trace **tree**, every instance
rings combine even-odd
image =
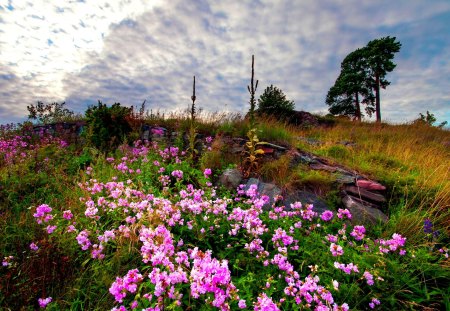
[[[370,117],[373,112],[376,112],[376,118],[377,122],[381,122],[380,102],[380,87],[385,88],[391,83],[385,79],[386,74],[391,71],[397,66],[392,62],[395,53],[400,50],[401,44],[395,41],[395,37],[386,37],[370,41],[367,46],[356,50],[347,55],[341,65],[341,73],[333,86],[329,91],[327,95],[326,102],[330,107],[329,109],[330,113],[352,116],[360,121],[362,116],[361,107],[361,103],[366,105],[365,110]]]
[[[287,116],[294,111],[295,105],[293,101],[287,100],[285,94],[279,89],[272,85],[266,88],[263,93],[258,100],[258,107],[256,111],[261,114],[273,115],[280,118]]]
[[[88,138],[89,142],[102,152],[108,152],[120,145],[124,139],[132,130],[127,120],[132,113],[132,108],[124,107],[119,104],[121,103],[116,103],[110,107],[98,101],[98,106],[90,106],[85,113],[88,126]]]
[[[56,102],[49,104],[45,104],[39,100],[36,106],[32,104],[26,107],[29,113],[28,118],[32,120],[36,120],[40,123],[46,124],[55,122],[59,122],[67,120],[74,118],[74,112],[64,107],[66,102],[60,104]]]
[[[368,71],[372,81],[372,87],[375,92],[376,121],[381,123],[380,94],[380,87],[384,89],[391,83],[385,79],[386,74],[392,71],[397,65],[392,61],[395,53],[399,52],[402,43],[395,41],[397,37],[388,37],[390,36],[370,41],[365,48],[365,55]]]
[[[361,111],[361,103],[366,105],[366,112],[370,117],[374,110],[373,106],[374,98],[370,84],[367,78],[367,69],[365,65],[364,50],[362,49],[358,49],[346,56],[341,65],[341,72],[335,83],[330,89],[326,98],[326,103],[330,106],[329,110],[332,115],[344,115],[353,117],[360,121],[363,114]]]
[[[413,123],[418,124],[422,124],[430,126],[433,126],[434,124],[437,120],[434,114],[429,112],[430,111],[426,111],[426,115],[419,113],[419,118],[414,121]],[[440,128],[444,127],[448,122],[447,121],[443,121],[436,127]]]

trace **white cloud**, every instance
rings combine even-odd
[[[68,106],[81,112],[85,110],[87,102],[94,104],[98,98],[108,103],[119,102],[129,105],[138,105],[146,98],[154,109],[180,109],[188,107],[193,74],[197,76],[197,104],[207,110],[228,110],[244,112],[248,109],[248,94],[246,87],[250,79],[251,54],[255,54],[256,78],[260,81],[258,95],[271,83],[282,89],[288,97],[296,102],[297,109],[312,111],[325,111],[324,97],[339,73],[341,60],[350,52],[373,39],[388,35],[397,36],[406,51],[396,55],[397,68],[387,77],[393,83],[382,95],[383,116],[388,116],[394,120],[412,119],[426,100],[442,116],[448,96],[444,91],[449,82],[450,54],[448,49],[450,28],[435,18],[440,14],[450,14],[450,4],[446,1],[435,1],[431,4],[420,1],[262,1],[202,1],[141,1],[97,2],[95,6],[77,2],[68,3],[63,7],[48,5],[48,1],[33,2],[33,7],[13,5],[15,10],[0,9],[0,15],[5,31],[0,33],[0,64],[15,76],[15,80],[7,82],[17,86],[16,91],[9,89],[2,95],[4,103],[23,103],[23,95],[27,104],[47,96],[53,100],[67,100]],[[441,41],[432,53],[423,49],[423,40]],[[15,107],[14,114],[20,113],[20,109]],[[1,110],[10,109],[0,105]],[[24,112],[26,104],[21,104]]]

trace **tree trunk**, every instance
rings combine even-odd
[[[381,123],[381,119],[380,102],[380,79],[378,71],[375,75],[376,83],[375,87],[376,103],[376,121],[377,123]]]
[[[360,105],[359,101],[358,92],[356,92],[355,97],[356,113],[356,117],[358,122],[361,122],[361,112]]]

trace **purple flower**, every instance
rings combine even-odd
[[[330,250],[333,256],[340,256],[344,254],[343,248],[339,245],[334,243],[331,243],[330,248]]]
[[[352,236],[358,241],[363,239],[365,235],[366,230],[364,226],[355,226],[353,230],[350,234]]]
[[[334,216],[332,211],[328,210],[327,210],[323,212],[320,217],[321,217],[322,220],[326,222],[331,220],[333,217]]]
[[[73,217],[73,215],[71,211],[69,210],[67,210],[63,212],[63,218],[67,219],[68,220],[72,219]]]
[[[206,168],[203,173],[204,173],[205,178],[208,178],[211,174],[212,172],[210,168]]]
[[[376,305],[380,305],[380,301],[378,299],[374,298],[371,299],[373,300],[369,303],[369,307],[372,309],[374,309]]]
[[[34,242],[29,245],[29,246],[31,250],[36,251],[40,248],[38,247]]]
[[[47,305],[52,301],[52,297],[49,297],[45,298],[39,298],[38,301],[40,308],[46,308]]]
[[[244,309],[246,308],[246,301],[242,299],[240,301],[239,299],[238,306],[239,308]]]

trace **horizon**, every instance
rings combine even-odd
[[[251,56],[255,54],[255,77],[259,82],[256,98],[271,84],[281,89],[287,98],[295,102],[295,109],[316,113],[327,113],[328,107],[325,103],[325,96],[339,75],[341,62],[349,53],[375,39],[388,36],[395,37],[402,45],[400,52],[395,55],[396,68],[385,77],[392,83],[381,92],[381,121],[395,124],[413,121],[427,111],[435,115],[438,124],[450,120],[450,24],[450,2],[437,0],[427,3],[420,1],[379,1],[375,3],[350,1],[338,5],[330,1],[296,3],[292,1],[253,1],[249,4],[233,1],[221,4],[210,1],[188,3],[181,1],[130,1],[101,2],[91,6],[84,1],[72,1],[61,6],[38,0],[31,5],[9,0],[0,3],[0,124],[22,122],[29,116],[25,106],[38,103],[66,102],[66,108],[80,114],[99,100],[108,105],[118,102],[125,106],[138,106],[146,99],[147,110],[181,111],[189,107],[192,88],[192,76],[196,76],[196,106],[207,112],[234,112],[244,114],[249,110],[247,86],[250,82],[251,68]]]

